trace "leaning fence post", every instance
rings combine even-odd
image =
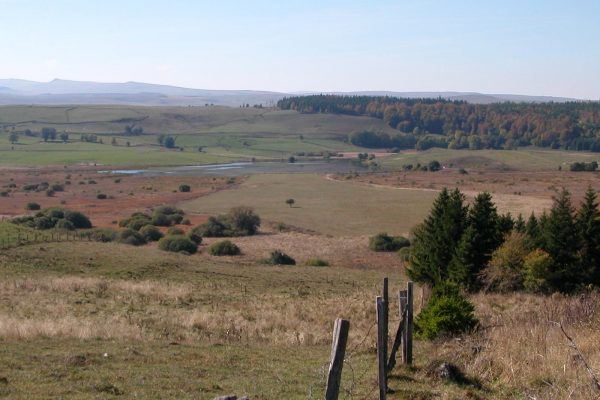
[[[413,331],[413,282],[407,282],[406,299],[406,318],[405,331],[403,339],[403,364],[412,364]]]
[[[384,341],[385,337],[384,332],[384,313],[385,307],[383,298],[378,296],[376,299],[377,323],[377,348],[378,370],[379,400],[385,400],[387,391],[387,368],[384,348],[388,345]]]
[[[341,381],[342,371],[349,330],[349,321],[338,318],[335,322],[333,336],[331,358],[327,382],[327,387],[325,397],[326,400],[337,400],[338,398]]]

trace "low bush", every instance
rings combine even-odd
[[[246,236],[253,235],[256,233],[261,222],[260,217],[254,213],[253,209],[248,207],[237,207],[231,209],[228,214],[209,218],[207,222],[194,228],[194,231],[201,236],[206,237],[223,237]]]
[[[96,198],[102,200],[107,199],[107,195],[103,193],[98,193],[96,196]]]
[[[202,236],[198,234],[193,231],[192,231],[188,234],[188,238],[197,244],[201,244],[203,240]]]
[[[274,265],[294,265],[297,263],[296,262],[293,258],[286,254],[278,250],[273,250],[275,251],[271,252],[270,256],[267,262]]]
[[[385,252],[399,251],[402,248],[410,246],[410,241],[402,236],[391,236],[386,233],[380,233],[369,239],[369,248],[374,251]]]
[[[146,244],[146,240],[140,233],[132,229],[127,228],[119,232],[118,239],[119,243],[127,244],[129,245],[138,246]]]
[[[191,190],[191,189],[190,185],[185,184],[181,184],[179,187],[179,191],[182,192],[190,192]]]
[[[115,241],[119,236],[118,232],[110,228],[94,228],[89,234],[92,240],[105,243]]]
[[[139,229],[139,233],[143,236],[145,240],[149,242],[152,241],[156,241],[160,240],[163,236],[162,232],[156,227],[152,225],[145,225]]]
[[[196,227],[191,232],[197,235],[204,237],[225,237],[234,236],[229,222],[225,220],[224,216],[213,217],[211,216],[207,222]]]
[[[229,240],[225,240],[223,241],[217,242],[213,244],[209,247],[209,254],[216,256],[233,256],[241,254],[240,248]]]
[[[168,235],[159,240],[158,245],[161,250],[172,252],[185,252],[191,254],[197,253],[197,244],[195,243],[187,237],[182,235]]]
[[[419,338],[431,340],[441,336],[452,336],[473,330],[479,324],[474,314],[474,307],[462,294],[459,288],[456,284],[448,282],[442,282],[434,288],[430,299],[415,321],[415,335]]]
[[[30,202],[26,204],[25,209],[28,210],[34,211],[36,210],[40,210],[41,208],[40,204],[34,202]]]
[[[68,210],[64,210],[64,218],[72,223],[76,229],[88,229],[92,227],[91,222],[87,216],[80,212],[76,211]]]
[[[316,259],[311,259],[307,260],[305,264],[306,266],[323,267],[329,266],[330,264],[326,261],[319,258],[314,258]]]
[[[59,219],[56,223],[55,227],[58,229],[69,230],[74,230],[75,228],[72,222],[68,220],[64,219]]]

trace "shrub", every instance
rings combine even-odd
[[[397,251],[401,249],[401,248],[410,246],[410,241],[402,236],[390,236],[386,233],[380,233],[375,236],[371,237],[369,241],[369,248],[374,251],[388,251],[386,252]]]
[[[162,206],[155,209],[152,216],[152,224],[158,226],[170,226],[175,225],[180,223],[183,219],[184,212],[182,210],[172,206]]]
[[[523,269],[524,259],[528,252],[526,242],[528,237],[523,233],[513,232],[506,237],[503,244],[493,252],[492,257],[488,265],[482,272],[482,280],[488,290],[503,292],[523,289]]]
[[[225,240],[223,241],[217,242],[213,244],[209,247],[209,251],[211,255],[216,256],[227,256],[225,255],[233,256],[241,254],[240,248],[229,240]]]
[[[203,239],[202,236],[193,231],[188,234],[188,238],[197,244],[201,244]]]
[[[54,227],[56,223],[56,221],[49,217],[45,216],[40,216],[35,218],[34,219],[34,226],[36,229],[43,230],[50,229]]]
[[[77,211],[68,210],[64,210],[64,218],[72,223],[76,229],[88,229],[92,227],[91,220],[90,222],[89,218],[82,213]]]
[[[231,209],[228,214],[227,219],[231,222],[232,226],[238,235],[254,235],[257,231],[261,223],[260,217],[256,214],[255,214],[253,209],[249,207],[242,207],[236,207]]]
[[[117,239],[119,235],[117,231],[109,228],[94,228],[90,233],[90,237],[94,240],[100,242],[111,242]]]
[[[102,200],[107,199],[107,195],[103,193],[98,193],[96,196],[96,198]]]
[[[26,204],[25,209],[28,210],[34,211],[36,210],[40,210],[41,208],[41,207],[38,203],[32,202],[30,202]]]
[[[48,189],[47,191],[46,189],[46,196],[50,197],[54,196],[55,192],[52,190]]]
[[[159,229],[152,225],[145,225],[139,229],[139,232],[144,238],[147,242],[160,240],[163,236],[162,232]]]
[[[64,191],[64,186],[60,184],[54,184],[49,188],[55,192],[60,192]]]
[[[145,238],[138,232],[132,229],[127,228],[119,233],[118,237],[118,241],[121,243],[136,246],[147,244]]]
[[[75,228],[72,222],[68,220],[64,219],[59,219],[56,223],[55,227],[58,229],[69,230],[74,230]]]
[[[214,217],[211,216],[207,222],[196,227],[191,232],[197,235],[204,237],[223,237],[232,236],[231,226],[224,220],[224,216]]]
[[[179,191],[182,192],[190,192],[191,190],[191,189],[190,185],[185,184],[181,184],[179,187]]]
[[[326,261],[325,260],[318,258],[314,258],[316,259],[310,259],[306,261],[305,265],[308,266],[321,267],[325,267],[331,265]]]
[[[415,321],[415,333],[417,337],[431,340],[441,336],[452,336],[472,330],[479,324],[474,314],[474,307],[461,293],[459,288],[456,284],[448,282],[443,282],[434,287],[431,298],[418,316]]]
[[[176,227],[172,227],[168,229],[168,234],[171,235],[183,235],[184,233],[184,231],[180,228]]]
[[[269,263],[275,265],[294,265],[297,263],[296,262],[293,258],[286,254],[278,250],[274,250],[276,251],[271,252],[270,257],[268,260]]]
[[[161,250],[173,252],[186,252],[190,254],[196,253],[197,249],[197,244],[195,243],[187,237],[182,235],[170,235],[166,236],[159,240],[158,245]]]
[[[526,255],[523,263],[524,275],[524,286],[527,290],[535,292],[547,292],[551,286],[547,283],[552,278],[551,269],[552,271],[553,262],[552,257],[543,250],[537,249]]]
[[[146,225],[152,225],[151,217],[146,214],[137,212],[131,215],[132,216],[123,220],[119,221],[119,227],[125,227],[136,230],[142,229],[141,228]]]

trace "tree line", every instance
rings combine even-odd
[[[458,189],[452,191],[445,189],[439,194],[428,217],[414,229],[409,261],[408,274],[413,280],[433,287],[450,283],[457,285],[468,291],[491,290],[503,291],[524,290],[535,292],[569,292],[591,285],[600,286],[600,211],[598,207],[596,191],[589,187],[578,210],[573,206],[569,192],[564,189],[555,196],[552,208],[538,216],[532,214],[526,221],[520,214],[517,218],[498,212],[489,193],[480,193],[470,206],[466,204],[465,197]]]
[[[600,152],[600,102],[532,103],[515,103],[473,104],[462,101],[453,101],[441,99],[405,99],[390,97],[321,95],[287,97],[277,102],[279,109],[294,110],[305,113],[327,113],[368,116],[381,119],[391,127],[399,131],[397,135],[380,132],[363,132],[349,137],[353,143],[367,147],[415,147],[420,148],[438,147],[480,149],[510,149],[520,146],[535,145],[535,146]]]

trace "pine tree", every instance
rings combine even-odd
[[[582,205],[577,215],[577,223],[581,237],[581,250],[580,254],[584,277],[584,283],[592,283],[600,286],[600,212],[598,208],[598,203],[596,203],[597,196],[594,190],[590,186],[586,192]]]
[[[554,203],[549,215],[543,225],[543,245],[542,249],[548,253],[553,260],[553,264],[547,279],[551,288],[563,291],[573,289],[581,274],[578,270],[578,258],[577,254],[581,246],[579,230],[574,218],[574,211],[569,192],[564,188],[554,200]]]
[[[499,218],[490,193],[484,192],[478,195],[468,213],[468,226],[464,232],[456,248],[449,267],[449,275],[451,279],[468,290],[476,290],[480,285],[479,274],[486,267],[491,258],[492,252],[503,242],[499,227]]]
[[[464,197],[457,189],[451,192],[444,188],[434,202],[432,210],[424,222],[415,228],[413,244],[409,260],[410,264],[407,270],[409,277],[415,281],[433,286],[437,283],[448,278],[448,266],[454,254],[457,245],[463,233],[466,223],[467,208],[464,204]]]
[[[460,241],[457,246],[453,257],[449,265],[448,276],[450,280],[467,289],[472,289],[477,286],[477,275],[480,269],[477,259],[480,255],[477,248],[477,239],[478,235],[476,230],[473,225],[469,225],[464,232]]]
[[[514,231],[521,233],[525,233],[526,231],[526,223],[521,213],[515,221],[513,228]]]

